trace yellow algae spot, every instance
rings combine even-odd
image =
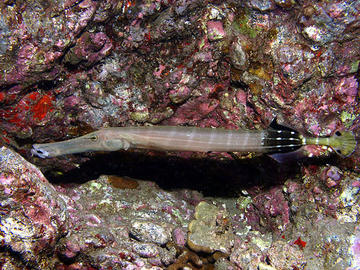
[[[149,118],[149,112],[147,111],[138,111],[134,112],[131,112],[130,114],[130,118],[135,121],[140,122],[146,122]]]
[[[265,80],[268,81],[272,79],[272,73],[267,70],[264,66],[260,65],[258,65],[258,66],[254,68],[250,68],[249,71],[251,74],[255,75],[260,78]]]

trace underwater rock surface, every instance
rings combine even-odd
[[[0,155],[1,211],[0,238],[2,253],[2,258],[1,263],[3,267],[8,263],[10,264],[4,268],[11,267],[11,257],[16,258],[19,260],[14,266],[19,265],[19,269],[26,265],[38,268],[48,268],[48,263],[45,259],[53,253],[59,239],[65,235],[68,231],[69,214],[67,208],[66,198],[61,194],[56,191],[55,187],[50,184],[43,175],[40,170],[16,153],[4,147],[0,147]],[[23,266],[21,262],[25,263]]]
[[[0,5],[0,64],[2,72],[0,79],[0,134],[2,142],[28,152],[27,142],[42,142],[78,136],[101,127],[153,124],[172,125],[191,125],[212,127],[261,129],[267,127],[274,117],[301,132],[316,136],[330,135],[337,130],[349,129],[359,134],[358,70],[360,61],[359,32],[359,1],[329,1],[322,3],[286,1],[147,1],[90,1],[57,0],[44,2],[34,1],[19,2],[3,1]],[[73,161],[69,159],[62,169],[73,168]],[[352,159],[359,165],[359,152]]]
[[[195,191],[181,189],[166,192],[153,182],[105,175],[82,184],[50,184],[40,170],[10,149],[2,147],[0,153],[1,168],[0,185],[0,220],[1,265],[5,269],[22,269],[26,266],[32,269],[164,269],[178,269],[184,267],[207,269],[214,267],[218,269],[269,269],[290,269],[294,267],[301,269],[355,269],[359,268],[359,253],[360,233],[358,223],[360,191],[360,174],[343,171],[333,166],[309,166],[304,168],[302,179],[288,179],[285,183],[266,190],[257,186],[250,189],[238,198],[206,197]],[[328,181],[337,181],[337,186],[328,187]]]
[[[296,1],[290,0],[212,1],[190,0],[179,1],[161,0],[85,0],[15,1],[8,0],[0,2],[0,147],[0,192],[1,196],[0,263],[3,269],[152,269],[191,267],[201,269],[354,269],[360,268],[359,196],[360,153],[359,146],[351,157],[341,160],[320,147],[306,147],[305,156],[321,157],[290,168],[291,173],[281,170],[266,159],[256,157],[243,161],[244,155],[236,155],[240,166],[231,166],[225,162],[234,158],[226,153],[163,153],[147,151],[147,163],[136,161],[138,152],[98,155],[88,154],[46,159],[32,157],[29,150],[32,144],[74,138],[102,127],[144,125],[189,125],[202,127],[264,129],[276,115],[281,122],[309,136],[328,136],[339,130],[351,130],[360,138],[359,70],[360,56],[360,1]],[[82,166],[92,160],[104,162],[91,166]],[[166,158],[168,163],[148,162]],[[202,167],[202,160],[208,160],[210,167]],[[205,204],[211,211],[200,211]],[[165,164],[168,170],[158,169]],[[46,173],[46,179],[38,168]]]

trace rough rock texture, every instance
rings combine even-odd
[[[349,129],[359,133],[358,83],[357,78],[360,55],[358,43],[359,2],[338,1],[322,3],[283,1],[158,1],[60,1],[34,1],[19,2],[7,1],[1,2],[0,33],[0,64],[2,71],[0,78],[0,93],[1,137],[3,142],[14,146],[18,142],[59,140],[79,135],[103,126],[119,126],[151,124],[193,125],[232,128],[265,128],[275,115],[287,124],[310,135],[328,135],[339,129]],[[74,164],[70,161],[62,167],[71,168]],[[24,150],[29,149],[21,143],[19,147]],[[353,159],[358,161],[358,154]]]
[[[58,255],[66,262],[81,263],[85,264],[91,262],[93,266],[120,269],[132,269],[132,267],[144,267],[168,265],[175,261],[176,249],[169,244],[176,243],[182,239],[172,237],[182,232],[186,233],[186,226],[192,215],[194,206],[183,201],[180,193],[168,193],[161,190],[151,182],[138,181],[139,187],[132,189],[115,187],[109,180],[109,176],[102,176],[96,180],[89,181],[85,184],[73,188],[58,187],[58,191],[68,196],[68,209],[73,227],[72,233],[61,239],[57,248]]]
[[[141,125],[189,125],[209,127],[262,129],[276,116],[284,123],[309,136],[328,136],[339,130],[350,130],[360,137],[359,74],[360,52],[359,39],[360,1],[335,0],[331,1],[255,0],[244,1],[158,0],[83,0],[18,1],[4,0],[0,4],[0,144],[9,148],[1,148],[1,192],[0,263],[3,269],[21,269],[25,267],[43,269],[107,269],[165,268],[178,269],[182,267],[232,269],[354,269],[360,268],[359,196],[360,149],[347,159],[340,159],[321,147],[306,147],[304,155],[319,157],[301,164],[277,165],[265,157],[230,155],[226,153],[172,153],[142,152],[75,155],[44,160],[30,156],[30,144],[72,138],[102,127]],[[215,223],[214,227],[197,226],[196,248],[188,243],[188,223],[194,219],[195,206],[204,199],[195,189],[207,194],[206,203],[215,207],[205,218]],[[233,242],[224,249],[215,248],[213,235],[220,236],[226,232]],[[14,149],[28,160],[42,168],[51,183],[32,165],[9,149]],[[150,180],[140,182],[124,175]]]
[[[72,269],[91,269],[91,267],[105,269],[135,269],[139,267],[158,269],[176,262],[177,249],[183,247],[186,240],[187,226],[193,216],[196,193],[166,192],[160,189],[154,183],[133,180],[138,186],[130,188],[119,184],[122,179],[111,176],[102,176],[83,185],[52,186],[37,168],[9,149],[2,147],[0,152],[1,168],[0,182],[1,198],[1,214],[0,241],[3,254],[0,261],[2,266],[7,264],[19,269],[27,265],[35,269],[62,269],[67,265]],[[11,256],[20,261],[11,262]]]
[[[289,269],[293,267],[300,269],[351,269],[359,268],[359,203],[360,175],[343,171],[333,166],[305,166],[302,179],[290,178],[281,186],[264,189],[257,186],[249,189],[250,194],[243,190],[240,198],[207,198],[208,202],[198,193],[187,190],[165,191],[152,182],[105,175],[82,184],[51,185],[37,168],[9,149],[1,147],[1,235],[2,265],[21,270],[25,265],[37,269],[111,269],[161,269],[165,267],[176,269],[183,267],[207,268],[214,264],[219,269],[272,269]],[[336,181],[337,185],[328,186],[329,180]]]
[[[1,187],[0,200],[0,239],[1,247],[3,251],[7,250],[20,261],[25,263],[30,266],[37,268],[51,268],[51,261],[47,261],[47,257],[52,255],[58,240],[68,232],[68,227],[69,215],[65,197],[61,194],[50,184],[39,170],[33,165],[29,163],[16,153],[4,147],[0,147],[0,181]]]
[[[209,204],[205,202],[200,202],[195,209],[194,220],[192,220],[188,227],[188,236],[187,243],[191,249],[200,252],[205,252],[212,253],[216,251],[220,251],[224,253],[229,253],[233,245],[234,240],[234,236],[229,223],[229,218],[227,213],[222,211],[215,206]]]

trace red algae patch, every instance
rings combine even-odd
[[[33,106],[32,110],[34,119],[43,120],[47,114],[47,113],[52,111],[53,110],[53,106],[52,102],[54,101],[54,97],[53,97],[49,95],[43,95],[45,96],[41,97],[39,101]]]

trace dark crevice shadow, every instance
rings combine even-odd
[[[78,168],[70,171],[60,176],[56,176],[50,171],[44,174],[52,184],[60,184],[73,183],[80,184],[96,178],[103,174],[111,175],[126,176],[137,179],[153,181],[159,185],[164,190],[189,189],[200,191],[206,196],[220,197],[232,197],[236,196],[245,188],[249,188],[255,186],[270,187],[278,184],[282,184],[285,180],[299,172],[300,166],[295,163],[290,164],[279,164],[265,155],[251,159],[239,160],[230,159],[228,160],[217,160],[204,158],[200,159],[186,159],[175,156],[164,155],[160,156],[147,155],[146,153],[126,152],[113,152],[115,153],[99,154],[93,156]]]

